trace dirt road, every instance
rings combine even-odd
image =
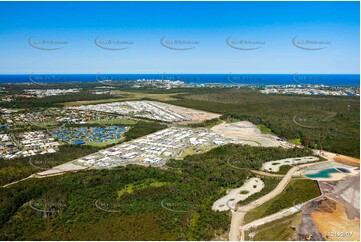
[[[322,162],[314,163],[298,165],[291,168],[278,185],[274,190],[260,198],[246,205],[241,207],[235,212],[233,212],[232,217],[229,236],[229,241],[235,241],[244,240],[243,235],[241,234],[244,217],[246,213],[268,201],[281,193],[285,188],[294,174],[301,168],[312,166],[317,164],[331,162],[329,161],[324,161]]]
[[[232,241],[237,241],[242,240],[244,239],[240,235],[241,230],[241,226],[242,226],[245,214],[251,210],[259,206],[273,198],[281,193],[287,185],[292,177],[292,175],[300,168],[298,167],[292,167],[288,172],[283,178],[276,188],[271,192],[256,200],[246,205],[241,207],[235,212],[233,212],[232,217],[229,236],[229,240]]]
[[[298,212],[299,210],[300,212],[299,208],[293,207],[290,208],[282,210],[281,211],[263,218],[256,220],[242,227],[241,232],[241,239],[239,240],[244,240],[245,236],[245,231],[246,231],[253,227],[257,227],[261,225],[266,224],[279,219],[289,216]],[[302,206],[302,203],[301,205],[298,206]]]
[[[281,178],[285,176],[281,174],[275,174],[262,171],[256,170],[250,170],[250,172],[260,175],[264,176],[273,177],[279,177]]]
[[[25,180],[32,178],[34,178],[34,174],[32,175],[31,175],[28,177],[24,178],[20,180],[15,181],[4,185],[1,187],[5,188],[13,185]]]

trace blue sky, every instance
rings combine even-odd
[[[355,74],[359,73],[360,59],[359,2],[0,2],[0,74],[59,73],[193,73],[250,73],[279,74],[286,73]],[[111,50],[98,47],[95,43],[97,36],[99,41],[109,40],[121,42],[128,41],[132,44],[100,44],[112,48],[129,47],[123,50]],[[42,44],[42,40],[63,42],[58,50],[42,50],[55,46],[48,44]],[[253,50],[242,50],[231,47],[225,43],[229,36],[231,45],[243,48],[258,48]],[[173,44],[170,40],[189,41],[185,45]],[[313,45],[305,45],[305,40],[320,41]],[[324,48],[320,50],[307,50],[299,47]],[[253,42],[253,44],[237,44],[239,40]],[[164,47],[159,41],[164,37],[163,43],[171,48]],[[29,38],[35,43],[35,48],[29,44]],[[193,47],[187,50],[175,50],[171,47],[179,49]]]

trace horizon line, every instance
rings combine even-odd
[[[160,73],[104,73],[72,73],[38,73],[32,72],[30,73],[0,73],[0,75],[110,75],[108,74],[115,75],[174,75],[172,74],[181,75],[228,75],[230,74],[235,75],[239,74],[250,75],[292,75],[299,74],[318,75],[360,75],[360,73],[302,73],[298,72],[290,73],[238,73],[234,72],[222,73],[170,73],[166,72]]]

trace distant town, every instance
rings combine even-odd
[[[359,96],[360,94],[360,88],[358,87],[339,87],[320,85],[286,85],[282,86],[268,86],[261,90],[260,91],[261,93],[266,94],[284,94],[293,95],[291,94],[298,95],[319,95],[342,96]]]
[[[99,85],[92,90],[89,91],[94,94],[106,94],[110,93],[112,89],[123,88],[138,89],[151,88],[164,89],[187,88],[249,88],[258,90],[263,94],[303,95],[316,95],[339,96],[360,96],[360,86],[330,86],[321,84],[315,85],[308,84],[267,85],[244,84],[226,83],[192,83],[192,84],[178,80],[143,79],[137,79],[139,80],[120,81],[108,80],[98,81]],[[34,86],[38,88],[34,89],[24,89],[22,94],[8,95],[5,87],[1,87],[0,91],[3,101],[10,101],[17,97],[26,98],[40,98],[61,95],[78,93],[84,91],[82,88],[71,88],[67,89],[61,88],[47,88],[41,89],[41,85],[31,82],[29,83],[18,83],[16,84]]]

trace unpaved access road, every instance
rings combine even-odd
[[[305,167],[312,166],[320,163],[309,163],[311,164],[306,164],[295,166],[289,170],[287,174],[283,178],[274,190],[260,198],[248,204],[241,207],[236,211],[232,213],[231,226],[230,225],[229,240],[234,241],[244,240],[243,236],[241,236],[241,233],[244,217],[246,213],[268,201],[281,193],[285,188],[291,179],[294,174],[301,168]],[[330,162],[328,161],[323,161],[322,163]]]
[[[268,201],[281,193],[287,185],[292,177],[292,175],[300,168],[295,166],[296,167],[291,168],[274,190],[260,198],[244,206],[240,207],[237,211],[232,213],[232,217],[229,236],[229,240],[232,241],[238,241],[242,239],[240,235],[241,227],[243,223],[244,217],[246,213],[255,208]]]

